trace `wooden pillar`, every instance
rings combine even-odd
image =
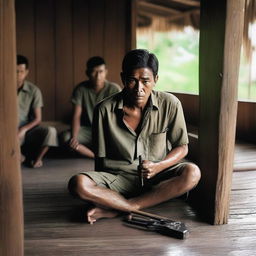
[[[127,14],[128,12],[126,23],[127,23],[126,30],[128,34],[127,36],[126,45],[126,52],[127,52],[133,49],[136,49],[136,34],[137,24],[138,6],[138,0],[130,0],[132,1],[127,1]]]
[[[212,1],[202,0],[201,5],[200,49],[199,70],[200,115],[199,136],[199,143],[200,165],[202,176],[201,181],[196,191],[196,198],[201,211],[206,216],[208,221],[214,224],[223,224],[227,223],[229,211],[229,202],[232,179],[236,121],[237,109],[237,88],[238,78],[244,14],[244,0],[234,0]]]
[[[15,15],[14,0],[0,0],[0,255],[5,256],[19,256],[23,255],[23,213],[22,200],[21,177],[19,158],[19,149],[17,137],[17,127],[18,123],[17,118],[17,102],[16,69],[16,49],[15,26]]]

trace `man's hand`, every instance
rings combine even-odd
[[[78,138],[72,137],[69,144],[72,149],[74,150],[78,150],[79,146],[79,141],[76,139]]]
[[[142,174],[145,179],[150,179],[160,172],[161,170],[159,164],[157,163],[152,162],[148,160],[143,160],[142,163]]]
[[[20,129],[19,127],[18,133],[18,137],[21,142],[25,136],[25,135],[27,131],[27,129],[23,127],[21,127]]]

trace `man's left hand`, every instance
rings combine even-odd
[[[161,171],[160,168],[159,163],[155,163],[148,160],[143,160],[142,163],[142,174],[145,179],[150,179],[160,172]]]

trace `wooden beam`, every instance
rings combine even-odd
[[[168,22],[171,22],[175,20],[183,18],[192,14],[200,14],[200,9],[193,9],[191,10],[178,13],[180,14],[173,15],[168,18]]]
[[[137,0],[130,0],[132,1],[127,1],[127,8],[126,6],[127,11],[126,28],[127,39],[126,40],[126,51],[129,51],[136,48],[136,34],[137,24],[138,2]]]
[[[17,137],[17,128],[18,124],[17,117],[17,96],[16,73],[16,52],[15,19],[15,15],[14,0],[0,0],[0,98],[0,157],[0,255],[8,255],[23,256],[23,215],[22,198],[21,179],[20,162],[19,164],[20,152]]]
[[[234,154],[235,132],[237,109],[237,87],[241,45],[244,15],[244,0],[239,1],[235,0],[212,1],[202,0],[201,5],[200,49],[199,66],[200,119],[199,132],[199,149],[200,165],[202,177],[193,197],[197,201],[197,205],[201,211],[207,216],[207,220],[214,224],[225,224],[228,220],[230,194],[232,179]]]
[[[192,14],[198,14],[199,16],[200,12],[200,9],[195,9],[191,10],[178,13],[180,14],[175,14],[170,16],[165,20],[170,23],[173,21],[183,18]],[[138,13],[139,15],[144,16],[150,19],[154,18],[158,16],[161,16],[162,18],[162,15],[159,15],[147,12],[143,10],[139,10]]]
[[[139,7],[144,8],[146,8],[150,9],[155,13],[156,11],[161,12],[163,12],[165,14],[177,14],[181,12],[179,11],[165,6],[149,3],[150,2],[145,2],[139,1],[138,4],[139,2]]]
[[[189,6],[200,7],[200,3],[199,1],[187,0],[172,0],[169,2],[173,2],[186,5],[187,6]]]

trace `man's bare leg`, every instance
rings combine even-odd
[[[166,201],[170,199],[175,198],[184,194],[192,189],[196,186],[199,181],[201,176],[199,168],[193,164],[187,164],[183,171],[181,175],[168,180],[166,180],[153,187],[150,191],[137,197],[130,199],[131,204],[139,205],[139,209],[147,208]]]
[[[97,186],[90,178],[85,175],[80,175],[76,176],[76,185],[75,191],[81,199],[95,203],[114,210],[111,210],[112,214],[118,215],[118,211],[129,212],[141,209],[152,206],[176,197],[185,193],[193,188],[198,182],[200,178],[200,172],[197,166],[192,164],[188,164],[181,175],[169,180],[162,182],[155,187],[150,191],[140,196],[128,200],[115,191]],[[102,208],[97,206],[87,213],[87,218],[90,223],[95,221],[100,218],[106,217],[110,214],[108,209],[101,211]]]
[[[94,158],[94,153],[87,147],[81,144],[79,144],[75,149],[75,151],[82,155],[83,155],[89,158]]]
[[[31,162],[32,167],[34,168],[38,168],[43,166],[43,162],[42,160],[44,156],[47,152],[49,149],[49,147],[47,146],[43,146],[40,151],[38,155],[35,160]]]

